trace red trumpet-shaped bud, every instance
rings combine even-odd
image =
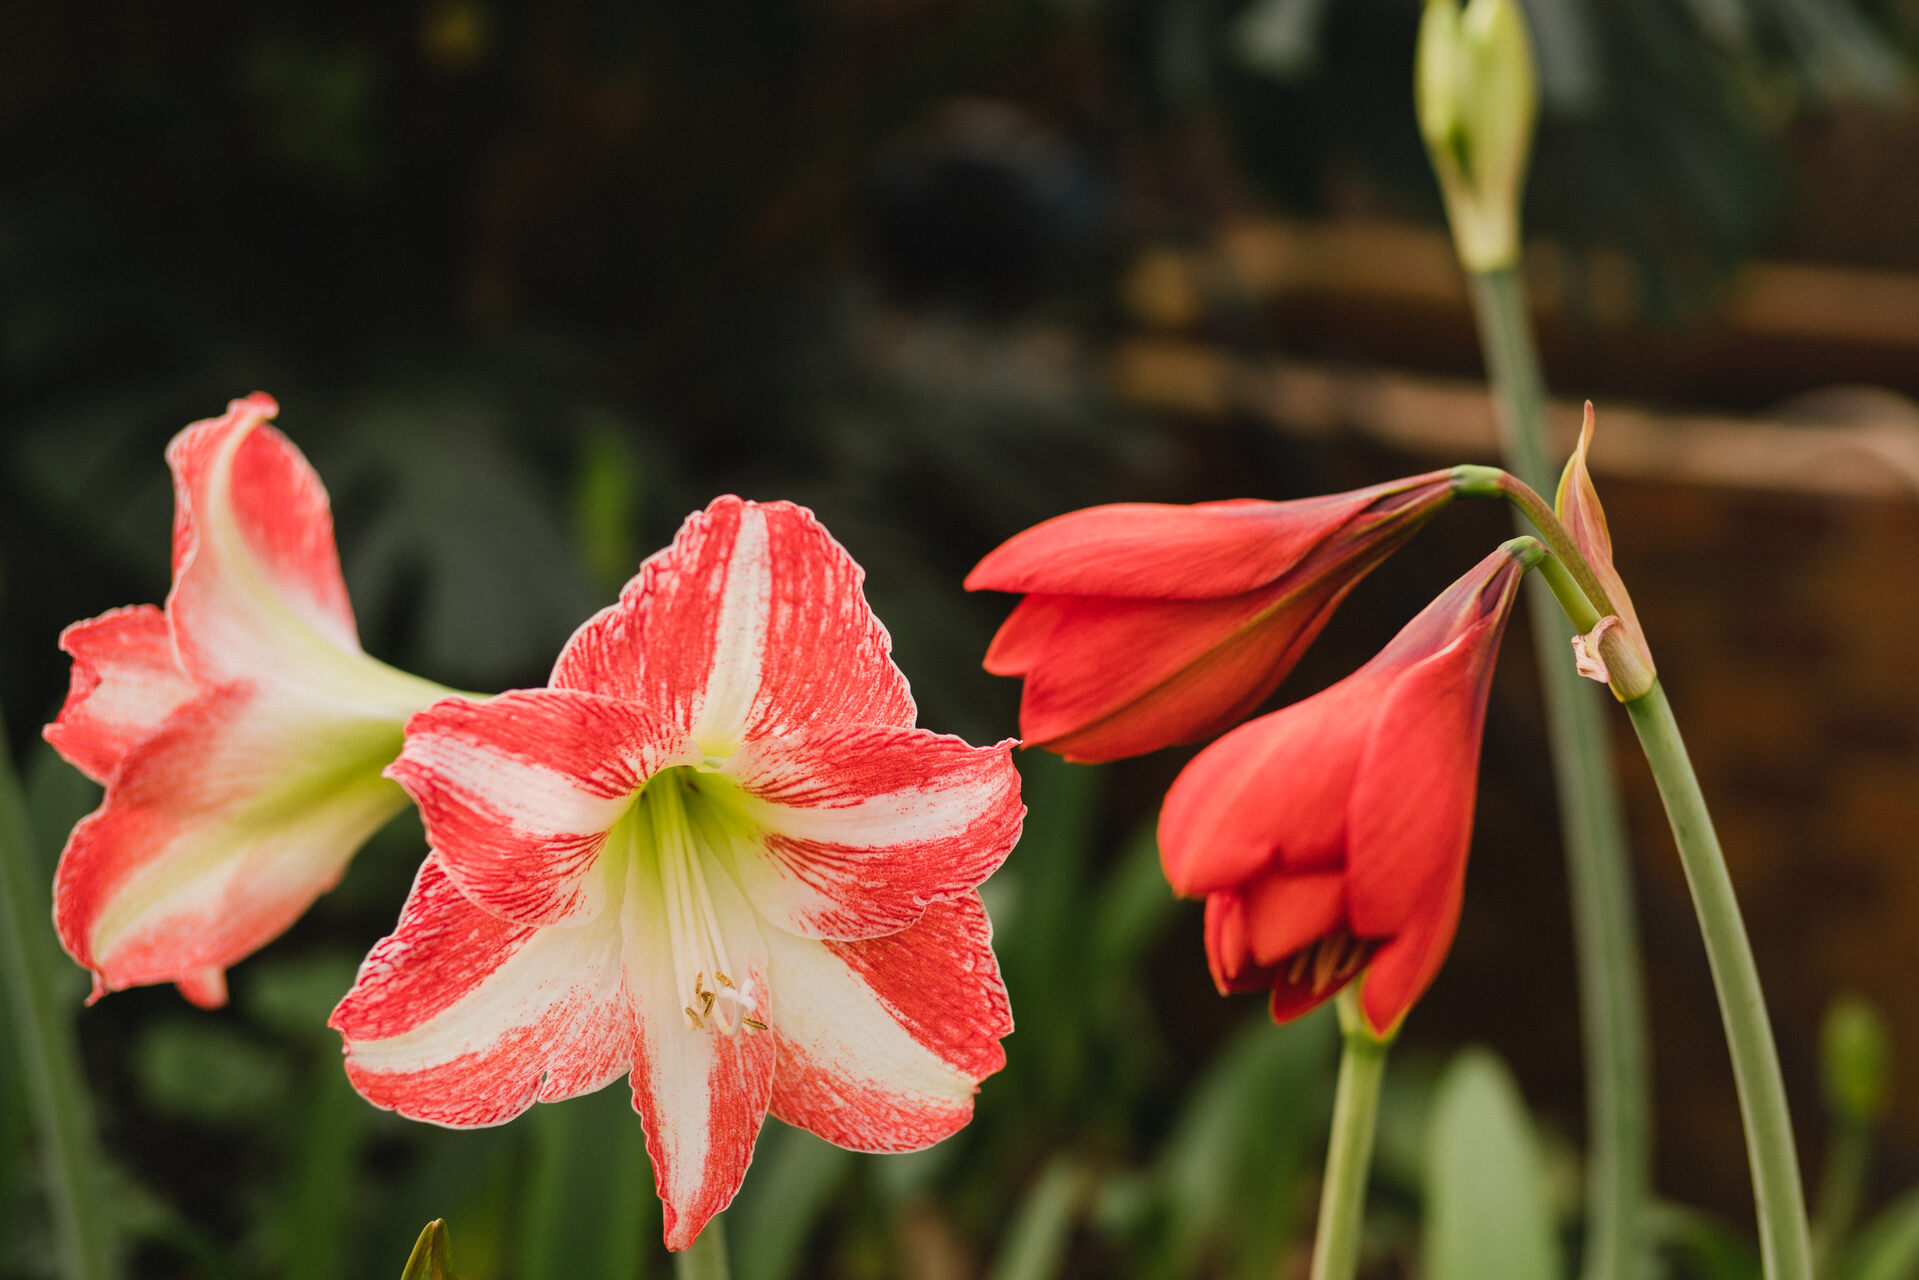
[[[1194,505],[1114,504],[1068,513],[1026,530],[987,555],[966,579],[966,588],[1026,593],[994,638],[984,663],[989,672],[1025,678],[1019,724],[1023,741],[1080,762],[1107,761],[1205,738],[1229,727],[1255,709],[1289,672],[1351,589],[1451,499],[1452,473],[1439,471],[1351,492],[1284,502],[1237,500]]]
[[[1388,1034],[1430,985],[1450,945],[1459,914],[1474,807],[1479,747],[1492,669],[1519,582],[1540,551],[1524,538],[1491,554],[1419,614],[1369,664],[1321,693],[1228,732],[1193,759],[1168,791],[1158,828],[1164,868],[1177,893],[1206,898],[1206,948],[1221,993],[1270,990],[1274,1020],[1290,1021],[1327,1000],[1363,972],[1360,1006],[1374,1032]]]

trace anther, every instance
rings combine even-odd
[[[768,1029],[766,1024],[758,1020],[751,1018],[742,1018],[743,1025],[754,1030],[764,1031]]]
[[[690,1006],[685,1006],[684,1010],[692,1030],[700,1030],[704,1029],[704,1021],[701,1015]]]

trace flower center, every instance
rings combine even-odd
[[[726,840],[721,814],[723,782],[710,776],[697,777],[695,768],[680,767],[667,770],[649,780],[635,803],[636,837],[651,846],[657,871],[659,898],[683,1014],[692,1030],[713,1027],[729,1035],[745,1029],[766,1030],[765,1024],[747,1015],[754,1005],[753,979],[733,967],[708,877],[729,874],[713,863],[714,840]],[[628,891],[648,892],[652,886],[632,885]]]

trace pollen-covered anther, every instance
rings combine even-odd
[[[1376,948],[1376,944],[1360,940],[1345,932],[1340,932],[1319,939],[1293,954],[1286,972],[1286,982],[1293,986],[1304,985],[1310,975],[1312,993],[1319,995],[1334,987],[1343,985],[1360,970]]]

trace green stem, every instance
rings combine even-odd
[[[1732,885],[1704,798],[1662,687],[1656,680],[1647,695],[1625,704],[1657,783],[1691,891],[1719,1000],[1746,1136],[1765,1275],[1771,1280],[1810,1280],[1812,1270],[1805,1205],[1781,1071],[1756,968]]]
[[[689,1248],[674,1255],[675,1273],[677,1280],[727,1280],[730,1275],[722,1215],[715,1215],[707,1224]]]
[[[1624,821],[1610,760],[1600,696],[1566,659],[1568,636],[1544,582],[1528,587],[1529,615],[1539,662],[1567,865],[1580,993],[1588,1102],[1588,1155],[1584,1276],[1589,1280],[1611,1280],[1640,1274],[1640,1222],[1650,1181],[1651,1141],[1645,1000]],[[1501,487],[1506,496],[1532,521],[1594,606],[1610,612],[1603,591],[1538,491],[1554,484],[1545,421],[1546,391],[1532,335],[1522,279],[1515,267],[1469,275],[1475,314],[1495,396],[1506,464],[1524,484]]]
[[[1838,1280],[1841,1252],[1857,1218],[1869,1169],[1872,1132],[1867,1125],[1856,1120],[1840,1120],[1831,1134],[1813,1229],[1814,1274],[1821,1280]]]
[[[1358,1011],[1356,982],[1338,996],[1343,1043],[1325,1174],[1323,1178],[1310,1280],[1350,1280],[1356,1274],[1361,1240],[1368,1173],[1373,1149],[1377,1110],[1389,1043],[1374,1036]]]
[[[115,1274],[115,1251],[109,1225],[100,1209],[95,1178],[102,1162],[94,1145],[89,1110],[72,1021],[55,1002],[64,985],[46,965],[51,953],[46,886],[38,881],[23,796],[7,750],[4,722],[0,720],[0,953],[13,1020],[15,1041],[39,1130],[39,1153],[65,1276],[72,1280],[102,1280]]]

